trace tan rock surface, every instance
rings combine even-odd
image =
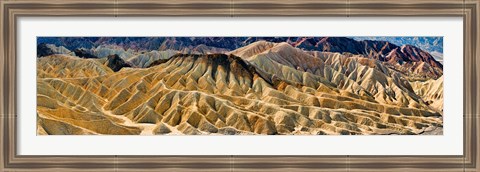
[[[443,125],[442,114],[438,104],[426,102],[443,98],[437,90],[443,83],[443,78],[428,82],[414,83],[407,80],[404,75],[372,59],[367,59],[360,56],[348,56],[336,53],[320,52],[305,52],[284,43],[257,42],[232,52],[228,55],[220,54],[201,55],[181,54],[174,55],[168,60],[164,60],[149,68],[129,68],[114,72],[100,62],[91,59],[51,56],[37,59],[37,92],[38,134],[148,134],[189,135],[218,134],[222,135],[237,134],[390,134],[421,134],[428,127]]]

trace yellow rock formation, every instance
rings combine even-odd
[[[228,55],[220,54],[198,55],[181,54],[175,55],[168,60],[150,68],[124,68],[116,73],[103,64],[100,59],[82,59],[65,55],[56,55],[39,58],[37,62],[37,133],[50,135],[65,134],[105,134],[109,135],[130,134],[203,135],[257,134],[270,135],[274,134],[301,135],[334,134],[356,135],[361,134],[422,134],[427,127],[442,127],[443,89],[443,77],[436,80],[409,82],[404,74],[397,72],[374,60],[356,56],[348,56],[337,53],[319,52],[306,52],[284,43],[257,42],[232,52]]]

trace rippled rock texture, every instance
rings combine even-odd
[[[81,135],[88,134],[123,135],[327,135],[428,134],[442,134],[443,122],[443,66],[428,54],[414,47],[405,46],[385,47],[390,53],[385,56],[368,56],[360,54],[306,50],[287,42],[255,41],[245,46],[228,51],[223,47],[196,46],[195,51],[184,51],[170,50],[167,45],[159,45],[162,49],[145,52],[126,50],[124,55],[118,54],[95,58],[80,58],[72,54],[56,54],[46,50],[46,45],[41,45],[45,55],[37,60],[37,133],[43,135]],[[317,40],[316,44],[323,43],[331,49],[341,49],[328,44],[327,40]],[[99,55],[107,50],[97,50],[89,53]],[[107,51],[119,53],[121,49]],[[307,43],[297,43],[308,48]]]

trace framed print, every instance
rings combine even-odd
[[[277,170],[313,171],[477,171],[478,77],[478,1],[446,1],[408,1],[400,3],[384,1],[239,1],[65,1],[1,1],[2,24],[0,105],[1,117],[0,168],[5,171],[53,170],[62,171],[235,171]]]

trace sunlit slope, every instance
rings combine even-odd
[[[90,77],[94,77],[109,74],[114,72],[111,69],[104,65],[102,65],[102,61],[97,59],[83,59],[73,56],[67,55],[57,54],[49,56],[40,58],[37,59],[37,78],[67,78]]]
[[[241,56],[246,60],[268,73],[273,74],[284,80],[315,88],[322,84],[328,85],[351,93],[359,96],[366,100],[373,101],[378,103],[410,108],[429,109],[423,100],[419,96],[414,93],[412,87],[402,74],[391,69],[385,66],[381,63],[373,59],[364,58],[361,56],[348,56],[337,53],[321,52],[305,52],[299,49],[293,47],[286,43],[276,44],[260,41],[231,53]]]
[[[291,49],[280,44],[274,46],[266,45],[267,51],[254,50],[242,53],[256,57],[241,57],[221,54],[201,55],[179,54],[165,60],[161,59],[150,68],[124,68],[115,73],[111,71],[103,73],[93,70],[90,77],[76,77],[72,75],[45,77],[50,75],[38,75],[37,90],[38,134],[44,134],[411,134],[422,133],[425,128],[433,126],[442,126],[441,115],[419,100],[415,93],[409,93],[408,82],[404,83],[388,70],[383,70],[382,66],[366,65],[371,63],[355,59],[342,61],[340,55],[325,54],[320,58]],[[58,58],[58,64],[91,60],[83,59]],[[78,70],[79,66],[64,65],[65,70]],[[37,70],[44,71],[45,66],[37,65]],[[297,58],[285,58],[285,54],[290,55]],[[94,63],[97,65],[105,67],[103,63]],[[334,57],[340,62],[332,62]]]
[[[443,76],[435,80],[431,79],[426,81],[421,82],[421,81],[412,82],[413,89],[415,90],[416,94],[422,97],[430,106],[439,111],[443,111],[444,104],[444,100],[443,96],[444,88],[443,84],[444,82],[444,78]]]

